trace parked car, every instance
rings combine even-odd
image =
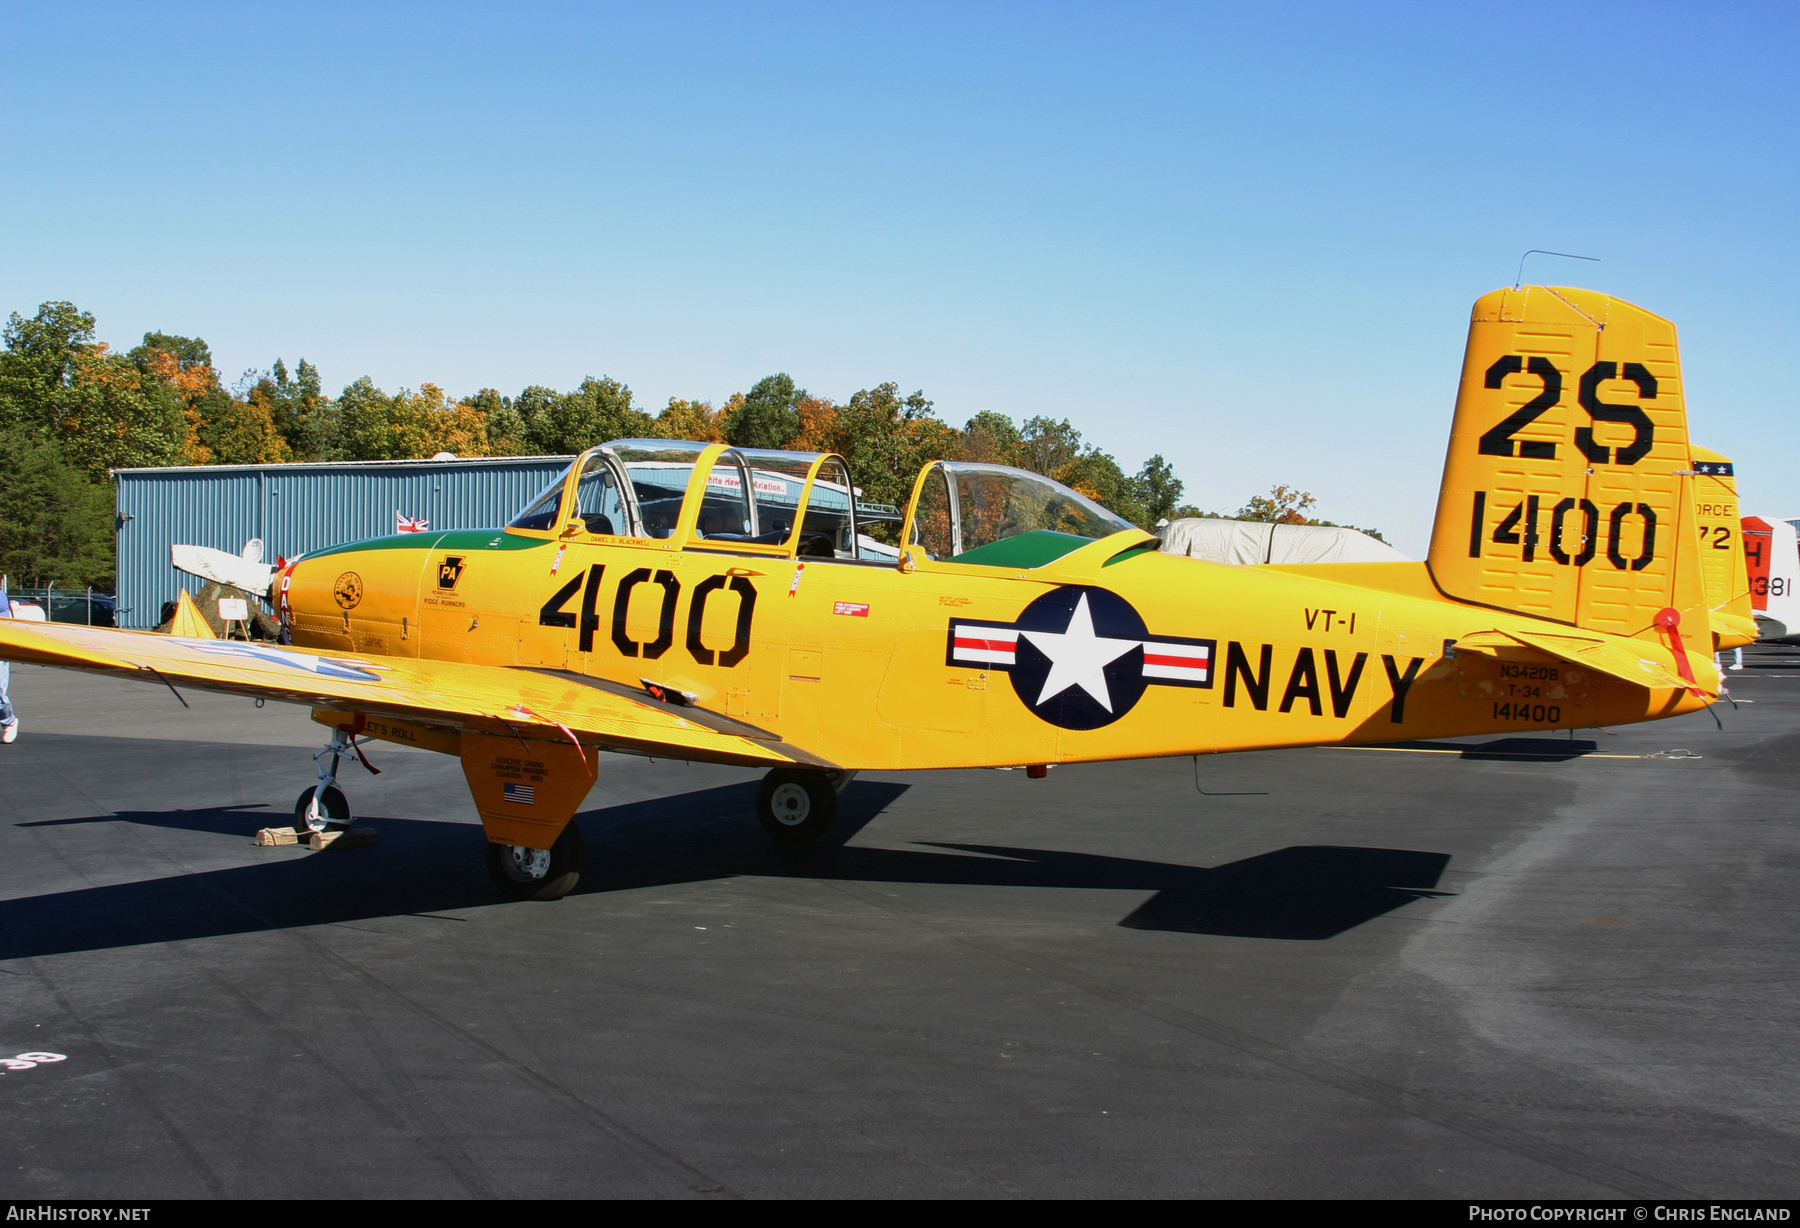
[[[117,626],[117,601],[114,595],[89,590],[45,588],[12,588],[7,593],[13,602],[29,602],[40,607],[47,613],[49,621],[111,627]]]

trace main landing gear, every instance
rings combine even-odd
[[[560,899],[574,888],[584,867],[584,849],[580,830],[572,819],[549,850],[491,843],[487,844],[487,865],[491,877],[504,893],[514,899],[546,901]]]
[[[838,796],[856,773],[848,771],[813,771],[782,768],[771,770],[764,779],[757,797],[757,815],[768,834],[778,841],[791,842],[816,840],[829,828],[836,814]]]

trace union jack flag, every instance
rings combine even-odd
[[[395,515],[395,533],[424,532],[429,530],[429,521],[424,518],[417,518],[409,517],[396,510]]]

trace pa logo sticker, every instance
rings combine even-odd
[[[1210,688],[1216,640],[1151,635],[1139,613],[1122,597],[1104,588],[1066,585],[1036,598],[1010,623],[953,620],[950,624],[947,663],[1007,672],[1018,697],[1038,717],[1062,728],[1084,730],[1106,726],[1130,712],[1150,684]]]
[[[438,566],[438,586],[440,590],[454,590],[465,565],[465,556],[446,556]]]

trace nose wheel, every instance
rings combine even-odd
[[[350,826],[352,819],[347,799],[341,789],[334,784],[320,790],[317,786],[304,789],[296,801],[294,813],[294,827],[298,830],[322,833],[334,827],[343,828]]]
[[[337,781],[337,772],[344,755],[353,753],[371,774],[380,773],[368,761],[356,741],[355,734],[362,729],[362,717],[352,725],[334,728],[330,742],[313,756],[319,777],[317,784],[302,791],[295,803],[294,826],[296,830],[323,833],[332,829],[346,829],[352,824],[352,815],[347,798]]]

